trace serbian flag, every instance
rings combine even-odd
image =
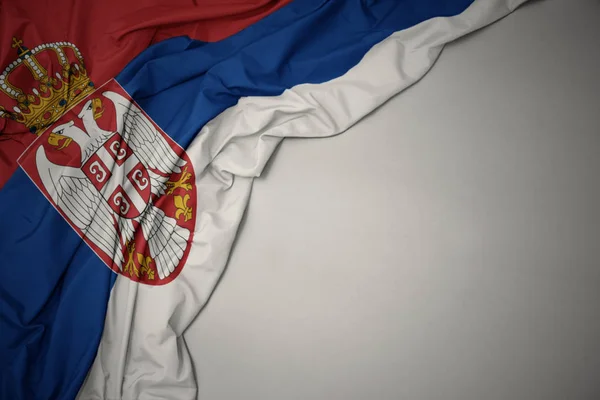
[[[434,63],[445,44],[496,21],[516,9],[525,0],[470,0],[340,1],[308,0],[292,2],[233,35],[212,43],[177,36],[155,44],[136,57],[115,78],[90,85],[81,65],[69,76],[69,89],[80,88],[76,99],[18,155],[18,168],[0,191],[0,323],[0,397],[10,399],[196,399],[196,380],[182,334],[209,298],[223,271],[253,184],[280,141],[286,137],[326,137],[343,132],[374,109],[424,76]],[[35,65],[38,56],[60,57],[61,50],[30,47],[27,62]],[[21,65],[22,73],[36,73],[36,69]],[[28,123],[36,123],[32,116],[21,113]]]
[[[0,95],[0,189],[17,167],[17,158],[37,136],[44,129],[66,110],[77,103],[82,98],[78,95],[64,97],[64,104],[37,115],[38,107],[28,113],[38,117],[38,123],[27,121],[14,108],[23,109],[36,104],[36,95],[33,90],[47,89],[41,96],[48,96],[49,83],[56,89],[75,86],[71,79],[72,74],[86,73],[92,84],[100,85],[113,78],[137,55],[151,45],[172,37],[184,35],[194,39],[212,42],[228,37],[287,4],[290,0],[168,0],[123,1],[119,0],[85,1],[62,0],[27,2],[20,0],[1,0],[0,5]],[[35,61],[28,62],[24,57],[37,48]],[[23,65],[14,71],[10,66]],[[36,72],[36,62],[41,76]],[[10,74],[9,80],[1,78]]]

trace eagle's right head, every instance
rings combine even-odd
[[[102,116],[104,109],[102,104],[102,100],[99,98],[94,98],[87,101],[82,108],[78,116],[82,120],[90,119],[96,120]]]

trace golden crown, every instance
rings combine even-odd
[[[42,44],[30,50],[23,45],[23,41],[13,37],[12,47],[16,49],[18,58],[6,67],[0,75],[0,90],[17,102],[10,110],[0,105],[0,117],[12,119],[25,125],[31,133],[40,135],[45,128],[51,125],[62,116],[64,112],[80,101],[95,89],[85,69],[83,58],[78,48],[74,44],[67,42],[59,42]],[[18,87],[11,76],[15,77],[26,68],[36,81],[27,91]],[[47,67],[61,70],[54,75],[43,67],[36,57],[43,54],[50,59],[57,59],[60,67],[55,64]]]

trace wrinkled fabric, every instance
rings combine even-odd
[[[24,45],[31,48],[41,44],[56,42],[69,42],[75,44],[83,55],[87,71],[95,84],[99,86],[117,75],[128,62],[149,46],[169,38],[184,35],[194,39],[208,42],[221,40],[243,29],[283,6],[292,0],[258,0],[250,1],[216,0],[170,0],[130,1],[109,0],[99,1],[66,0],[25,2],[17,0],[3,0],[0,4],[0,72],[18,57],[13,44],[13,37],[23,41]],[[34,139],[25,126],[5,118],[0,118],[0,189],[15,170],[17,158]],[[17,103],[0,91],[0,105],[9,111]],[[26,89],[32,86],[33,78],[22,73],[19,80],[21,87]],[[53,63],[50,59],[42,59],[42,64],[47,68]]]
[[[81,239],[22,170],[18,170],[0,192],[0,201],[7,206],[0,209],[0,268],[12,271],[0,284],[2,307],[0,316],[8,334],[2,337],[2,397],[12,398],[72,398],[79,390],[78,399],[196,399],[197,387],[190,358],[182,334],[208,300],[223,271],[251,191],[252,184],[281,140],[286,137],[323,137],[338,134],[426,74],[447,43],[491,23],[511,12],[525,0],[427,1],[336,2],[312,0],[294,2],[235,35],[213,44],[175,37],[155,45],[138,56],[115,79],[157,125],[184,150],[194,169],[195,225],[187,262],[177,277],[167,284],[156,286],[139,283],[121,271],[116,275]]]

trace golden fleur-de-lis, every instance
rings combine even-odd
[[[188,193],[183,197],[178,195],[174,196],[174,204],[177,209],[175,214],[175,218],[178,219],[182,216],[184,217],[184,222],[186,222],[192,218],[192,208],[187,205],[190,197]]]
[[[182,188],[187,191],[191,190],[193,186],[191,183],[186,182],[191,178],[192,174],[187,171],[187,167],[185,167],[182,172],[179,180],[175,181],[167,181],[166,184],[167,190],[166,194],[169,195],[173,193],[177,188]]]
[[[127,260],[123,268],[123,271],[128,273],[130,276],[134,276],[139,277],[139,271],[136,265],[135,264],[133,256],[135,252],[135,242],[129,242],[129,240],[126,244],[127,252]]]
[[[137,253],[137,255],[138,261],[141,267],[141,271],[142,275],[146,275],[149,280],[153,280],[154,278],[154,272],[155,271],[150,268],[150,263],[154,260],[149,256],[144,257],[142,253]]]

